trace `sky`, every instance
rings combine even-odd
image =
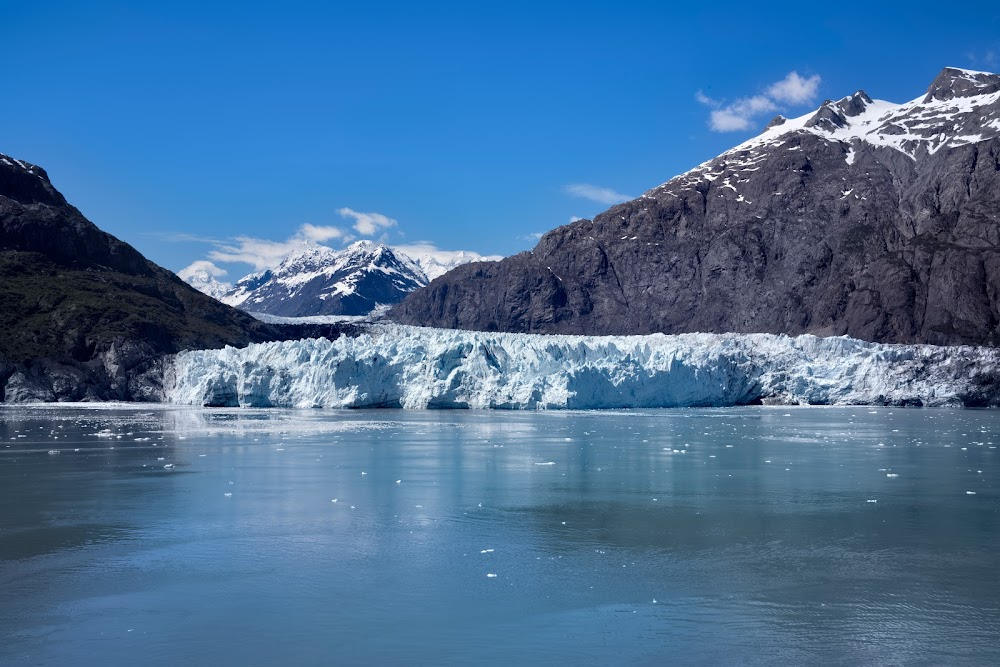
[[[306,240],[337,247],[358,238],[506,255],[532,248],[541,233],[634,197],[757,133],[777,112],[792,117],[863,88],[873,98],[904,102],[920,95],[944,65],[1000,72],[1000,2],[950,2],[789,3],[541,2],[207,2],[19,2],[0,0],[4,40],[0,113],[0,152],[43,166],[58,189],[92,221],[172,271],[209,260],[227,280],[276,263],[284,253]]]

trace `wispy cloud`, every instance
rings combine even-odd
[[[201,243],[214,244],[224,242],[218,239],[189,233],[168,231],[167,232],[157,231],[147,233],[147,235],[156,237],[166,242],[175,243]]]
[[[220,278],[226,276],[228,272],[210,261],[204,260],[196,260],[191,264],[178,272],[177,274],[182,280],[187,280],[198,273],[205,273],[213,278]]]
[[[588,184],[569,184],[564,187],[564,191],[569,195],[590,200],[602,204],[608,205],[620,203],[634,198],[629,195],[623,194],[609,188]]]
[[[1000,56],[997,49],[992,48],[982,52],[970,52],[965,55],[972,65],[978,68],[991,71],[996,71],[1000,65]]]
[[[536,241],[540,240],[543,235],[544,237],[544,232],[537,232],[535,233],[531,233],[519,235],[516,237],[518,240],[529,241]]]
[[[368,213],[356,211],[350,208],[345,207],[338,210],[338,214],[345,218],[354,220],[353,228],[362,236],[373,236],[381,229],[393,227],[397,226],[397,221],[382,214],[374,212],[368,212]]]
[[[714,131],[721,132],[742,131],[750,128],[754,120],[763,115],[777,111],[784,105],[799,105],[808,103],[815,99],[821,79],[820,75],[814,75],[807,78],[799,75],[796,71],[792,71],[784,78],[767,86],[762,94],[740,98],[728,103],[711,98],[701,91],[696,92],[695,97],[698,102],[711,108],[708,126]]]
[[[569,222],[572,223],[582,220],[587,219],[579,216],[572,216],[569,218]]]
[[[208,260],[214,262],[250,264],[257,271],[274,268],[286,257],[307,243],[322,243],[335,239],[348,241],[351,237],[338,227],[302,224],[293,235],[282,241],[277,241],[249,236],[240,236],[230,239],[209,241],[215,247],[207,255]]]
[[[810,102],[815,98],[821,79],[818,74],[807,78],[801,77],[796,71],[792,71],[784,79],[770,85],[766,92],[767,96],[780,103],[795,104],[804,104]]]
[[[304,238],[316,243],[323,243],[330,240],[345,238],[345,233],[339,228],[332,226],[318,226],[307,223],[300,226],[298,234]]]

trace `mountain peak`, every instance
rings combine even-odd
[[[774,117],[765,127],[765,131],[774,127],[780,126],[786,122],[787,118],[779,114]]]
[[[935,100],[944,101],[959,97],[968,97],[992,93],[1000,91],[1000,75],[991,73],[952,67],[945,67],[934,80],[928,89],[924,104]]]
[[[845,116],[852,117],[857,116],[865,112],[870,105],[873,104],[873,99],[866,94],[862,89],[850,96],[847,96],[836,102],[836,106]]]

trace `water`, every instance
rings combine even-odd
[[[587,413],[246,411],[93,406],[0,409],[0,663],[18,665],[332,664],[609,663],[650,664],[1000,664],[1000,495],[998,491],[1000,412],[850,408],[745,408]]]

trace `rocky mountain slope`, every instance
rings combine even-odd
[[[604,334],[664,332],[746,332],[844,334],[870,341],[1000,344],[1000,76],[946,67],[922,96],[901,105],[874,100],[860,91],[794,120],[776,118],[762,134],[606,213],[550,231],[533,250],[496,263],[461,266],[411,295],[389,315],[399,322],[451,328],[529,332]]]
[[[63,198],[40,167],[0,154],[0,309],[3,325],[0,329],[0,401],[49,400],[137,400],[155,398],[160,384],[162,355],[190,348],[211,348],[285,338],[299,333],[262,323],[191,288],[173,274],[145,259],[136,249],[97,228]]]

